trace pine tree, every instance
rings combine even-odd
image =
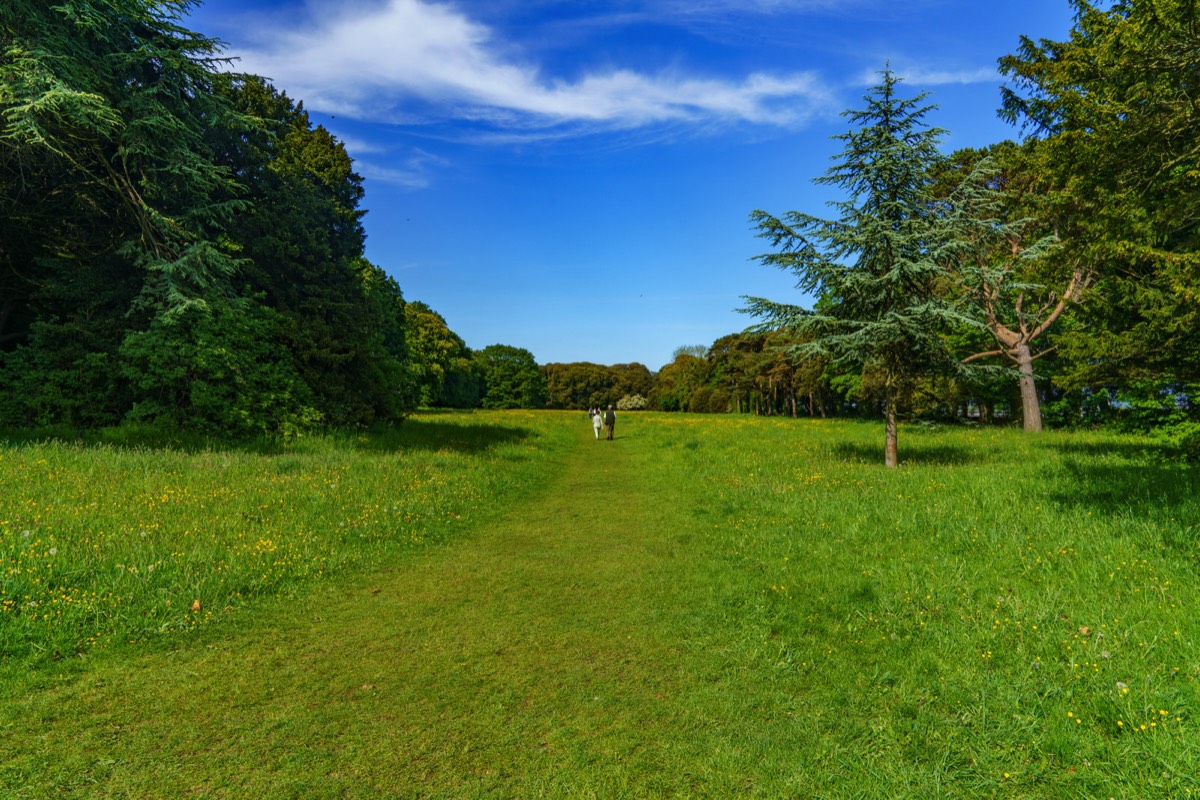
[[[844,112],[854,127],[836,138],[845,146],[825,175],[814,182],[844,189],[847,198],[831,204],[839,215],[830,221],[792,210],[779,218],[759,209],[750,214],[760,236],[770,241],[774,252],[758,256],[760,262],[796,273],[800,289],[821,300],[813,311],[760,298],[746,298],[745,311],[763,319],[759,329],[787,328],[804,341],[791,349],[800,357],[823,356],[840,366],[862,369],[865,384],[875,385],[882,397],[886,424],[885,465],[898,466],[897,421],[918,377],[960,372],[963,368],[941,335],[951,326],[977,323],[964,314],[944,290],[950,277],[946,264],[954,242],[952,223],[933,195],[931,174],[943,158],[938,148],[943,130],[925,125],[924,118],[933,107],[925,104],[926,93],[907,100],[897,96],[898,77],[885,68],[880,84],[869,90],[864,109]]]

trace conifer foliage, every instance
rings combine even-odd
[[[943,131],[924,122],[932,106],[926,105],[924,93],[908,99],[898,96],[899,79],[886,68],[878,85],[869,90],[863,109],[844,112],[853,129],[837,137],[845,146],[827,173],[815,182],[840,188],[847,196],[831,205],[838,213],[836,219],[822,219],[795,210],[778,217],[759,209],[750,214],[759,236],[769,241],[774,251],[757,257],[763,264],[789,270],[798,276],[798,288],[819,299],[815,310],[758,298],[747,298],[744,310],[762,319],[761,329],[789,328],[805,341],[792,347],[797,356],[830,358],[836,365],[860,367],[865,379],[878,388],[886,422],[885,462],[890,468],[898,465],[897,420],[918,378],[959,372],[964,368],[943,334],[957,326],[977,323],[943,290],[951,277],[948,266],[954,246],[954,223],[933,196],[931,175],[942,159],[938,146]]]
[[[182,27],[191,0],[13,0],[0,4],[0,425],[102,426],[139,419],[233,434],[294,432],[319,423],[346,425],[402,418],[417,402],[407,362],[403,299],[396,283],[364,259],[360,181],[340,141],[310,121],[302,106],[255,76],[229,74],[216,41]]]

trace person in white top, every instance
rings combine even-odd
[[[600,409],[598,407],[593,409],[592,414],[592,422],[596,440],[599,440],[601,436],[601,431],[603,423],[603,416]]]

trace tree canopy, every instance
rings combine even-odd
[[[760,262],[796,273],[799,288],[827,301],[812,310],[759,298],[747,298],[746,311],[763,319],[763,328],[785,327],[804,338],[792,348],[797,355],[825,357],[840,365],[851,364],[874,376],[882,394],[886,421],[885,462],[890,468],[898,465],[896,427],[900,406],[909,400],[918,377],[956,373],[960,362],[942,335],[956,326],[974,322],[942,289],[949,276],[949,248],[957,236],[933,195],[932,174],[944,157],[938,150],[942,131],[924,123],[930,109],[923,94],[904,99],[896,92],[900,80],[888,69],[864,99],[865,107],[844,113],[855,127],[837,137],[845,146],[827,173],[815,182],[842,188],[847,197],[833,204],[839,215],[836,219],[822,219],[795,210],[780,217],[758,210],[750,214],[760,237],[767,239],[775,250],[759,257]]]

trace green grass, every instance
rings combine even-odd
[[[1101,434],[1025,435],[1008,429],[903,429],[900,471],[883,470],[881,425],[726,417],[624,414],[614,442],[595,442],[584,414],[491,413],[421,417],[398,434],[307,441],[271,452],[24,443],[0,451],[0,529],[6,597],[64,588],[76,577],[122,610],[104,617],[112,632],[94,643],[23,607],[0,616],[8,659],[0,709],[0,796],[25,797],[1015,797],[1200,797],[1197,717],[1200,622],[1194,614],[1200,537],[1199,470],[1170,461],[1144,440]],[[130,591],[129,563],[158,563],[153,591]],[[265,539],[290,556],[269,559],[237,543]],[[66,569],[48,563],[76,548],[89,553]],[[186,608],[199,586],[208,616]]]
[[[48,660],[69,660],[111,643],[166,644],[241,609],[254,599],[296,592],[325,577],[359,571],[403,553],[451,538],[487,503],[501,502],[546,467],[543,461],[564,439],[544,415],[510,415],[504,418],[430,414],[392,430],[362,436],[313,437],[279,445],[258,441],[250,450],[225,449],[203,442],[156,444],[157,434],[127,443],[123,431],[110,431],[96,442],[33,441],[0,448],[0,660],[36,666]]]

